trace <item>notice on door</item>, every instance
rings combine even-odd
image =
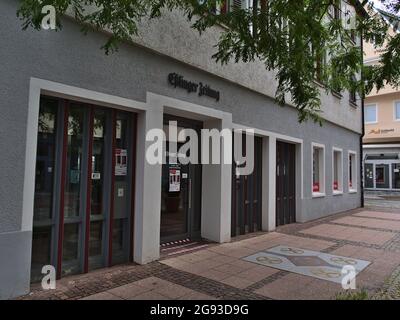
[[[127,174],[127,150],[125,149],[115,149],[115,176],[126,176]]]
[[[170,169],[169,172],[169,192],[180,192],[180,181],[181,179],[180,174],[180,170],[176,169]]]

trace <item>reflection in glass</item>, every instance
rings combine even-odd
[[[118,112],[117,115],[115,131],[115,163],[114,174],[115,178],[114,187],[114,207],[113,236],[113,245],[112,249],[113,263],[117,263],[126,260],[129,227],[128,226],[128,214],[130,197],[129,194],[129,183],[128,168],[130,161],[128,157],[128,151],[129,141],[128,134],[129,130],[128,125],[129,113]]]
[[[57,113],[58,101],[42,98],[40,103],[37,144],[37,153],[35,177],[34,212],[32,247],[31,281],[39,281],[43,276],[40,271],[44,265],[50,265],[51,263],[53,212],[53,194],[55,163],[55,148],[57,132],[56,124],[57,122]]]
[[[187,216],[188,208],[188,178],[189,170],[188,165],[175,164],[171,164],[168,155],[167,158],[167,164],[164,164],[162,168],[162,186],[161,209],[161,218],[160,235],[162,239],[167,239],[176,236],[178,237],[188,232]],[[178,144],[178,151],[183,144]]]
[[[68,125],[67,158],[65,192],[64,215],[67,219],[67,217],[79,216],[80,204],[81,173],[82,165],[83,125],[84,111],[82,108],[72,107],[70,109],[68,120]]]
[[[53,188],[54,173],[55,151],[56,127],[55,129],[57,110],[57,101],[42,100],[40,105],[38,132],[36,169],[35,190],[34,213],[34,219],[37,220],[52,219],[52,210]]]
[[[63,263],[62,268],[63,274],[67,274],[79,272],[81,263],[80,258],[80,237],[81,221],[71,220],[81,216],[80,212],[81,190],[81,182],[83,154],[83,140],[85,107],[72,104],[69,109],[67,135],[67,157],[65,177],[66,176],[64,196],[64,231],[63,254]]]
[[[92,186],[91,187],[91,215],[102,215],[103,182],[104,176],[104,155],[105,117],[105,113],[101,111],[96,111],[94,116],[92,157],[91,170],[92,174],[91,179]]]
[[[39,281],[43,276],[41,272],[42,267],[50,264],[51,258],[51,244],[52,226],[47,226],[45,227],[35,227],[34,229],[32,243],[32,264],[31,281]]]
[[[79,261],[80,257],[79,245],[80,235],[80,225],[77,223],[64,224],[64,231],[63,254],[63,274],[69,274],[78,272]]]
[[[98,256],[102,255],[102,247],[103,227],[103,222],[101,221],[94,221],[96,222],[91,222],[90,227],[89,248],[89,256],[91,257]]]

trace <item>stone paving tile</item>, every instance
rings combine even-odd
[[[371,218],[356,217],[348,216],[349,217],[345,217],[335,220],[331,222],[336,223],[350,225],[359,226],[377,229],[382,229],[400,231],[400,221],[390,221]]]
[[[123,299],[108,292],[102,292],[80,299],[83,300],[123,300]]]
[[[230,277],[230,275],[224,272],[223,272],[216,270],[208,270],[199,274],[199,276],[200,276],[213,280],[219,281],[224,279]]]
[[[236,276],[250,281],[257,282],[258,282],[279,272],[279,270],[278,269],[274,269],[266,266],[255,266],[251,268],[237,274],[236,275]]]
[[[367,211],[362,211],[362,212],[354,214],[354,216],[364,217],[373,218],[383,219],[392,220],[400,220],[400,212],[398,213],[383,212]]]
[[[242,277],[236,276],[230,276],[230,277],[220,280],[220,282],[236,288],[243,289],[252,285],[258,281],[254,280],[249,280]]]
[[[135,282],[115,288],[108,290],[107,292],[123,299],[130,299],[138,295],[142,294],[151,290],[151,289],[141,286],[138,285]]]
[[[312,280],[312,278],[296,274],[290,273],[281,278],[270,283],[254,291],[255,293],[274,299],[287,299],[289,300],[294,299],[298,299],[299,295],[297,291],[307,286]]]
[[[186,296],[179,299],[177,300],[216,300],[218,299],[212,296],[197,292],[193,291],[194,292],[187,295]]]
[[[242,260],[242,258],[278,245],[286,245],[371,261],[371,265],[357,276],[357,287],[364,287],[373,292],[379,290],[385,280],[400,263],[400,232],[390,227],[399,223],[397,217],[398,213],[381,209],[377,211],[358,209],[302,224],[298,223],[278,228],[276,232],[239,236],[230,243],[211,245],[207,248],[190,253],[164,258],[159,262],[155,262],[142,266],[130,264],[97,270],[88,274],[68,277],[58,281],[56,291],[46,292],[35,286],[32,294],[21,299],[146,299],[184,299],[191,300],[202,299],[253,300],[270,299],[332,299],[341,289],[340,285],[330,282],[254,264]],[[355,222],[361,222],[356,227],[352,226]],[[383,228],[391,231],[382,231]]]
[[[369,230],[353,227],[340,226],[336,225],[328,224],[325,224],[313,227],[301,231],[301,233],[309,235],[313,235],[322,236],[327,238],[348,240],[356,242],[364,242],[368,244],[372,244],[383,245],[387,241],[391,240],[394,236],[394,234],[389,232],[385,232],[373,230]]]
[[[131,300],[169,300],[168,298],[163,295],[153,291],[149,291],[136,296],[130,299]]]

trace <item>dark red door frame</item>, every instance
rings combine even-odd
[[[114,108],[112,111],[112,152],[112,157],[111,166],[112,164],[111,173],[111,182],[110,199],[110,203],[109,226],[109,238],[108,249],[109,247],[108,254],[109,252],[108,259],[108,266],[110,267],[112,264],[112,249],[113,231],[114,209],[114,203],[115,181],[115,165],[116,161],[115,157],[116,139],[116,111]]]
[[[131,140],[132,138],[131,149],[131,164],[132,162],[131,169],[131,197],[131,222],[130,229],[131,227],[130,234],[130,249],[129,247],[130,254],[129,258],[132,263],[134,260],[134,234],[135,220],[134,222],[135,216],[135,205],[136,183],[136,148],[137,140],[136,142],[137,136],[137,114],[133,113],[132,116],[132,133]]]
[[[59,219],[58,241],[57,260],[57,268],[56,273],[57,279],[61,279],[62,267],[63,244],[64,232],[64,215],[65,193],[66,175],[66,171],[68,140],[68,125],[69,105],[68,101],[64,101],[64,109],[63,140],[62,154],[61,181],[60,196]]]
[[[94,111],[94,107],[90,105],[89,110],[89,121],[88,140],[88,144],[87,167],[87,183],[86,206],[85,229],[84,257],[84,273],[87,273],[89,269],[89,250],[90,228],[91,201],[92,181],[91,177],[92,173],[92,163],[93,143]]]

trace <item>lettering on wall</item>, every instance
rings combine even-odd
[[[184,77],[183,76],[176,73],[170,73],[168,76],[168,83],[176,88],[178,87],[179,88],[184,89],[189,93],[198,93],[199,96],[207,96],[214,99],[218,102],[220,99],[220,92],[211,88],[210,86],[201,82],[197,83],[198,82],[194,82],[184,79]]]
[[[395,129],[393,128],[391,129],[373,129],[368,133],[371,134],[383,134],[394,133],[395,131]]]

